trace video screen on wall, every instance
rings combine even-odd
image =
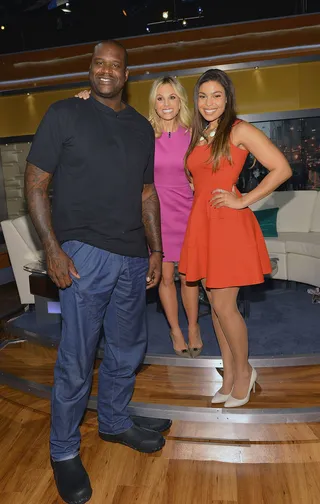
[[[277,190],[320,190],[320,116],[318,117],[263,121],[252,123],[258,128],[262,130],[283,153],[289,162],[293,171],[293,176]],[[241,192],[247,192],[255,188],[268,172],[265,167],[255,160],[253,156],[249,155],[239,179],[238,187]]]

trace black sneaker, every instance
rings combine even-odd
[[[63,461],[53,461],[51,458],[51,463],[57,488],[60,496],[67,504],[83,504],[89,501],[92,495],[92,490],[88,474],[83,466],[79,455],[74,458]]]
[[[104,433],[99,431],[99,435],[101,439],[108,442],[119,443],[127,446],[141,452],[146,453],[150,453],[158,451],[164,446],[165,440],[161,434],[155,431],[142,428],[138,426],[134,425],[131,428],[119,434],[113,435]]]
[[[172,420],[168,419],[162,419],[146,417],[136,416],[132,416],[130,417],[134,424],[142,428],[153,430],[159,432],[163,432],[167,430],[171,427],[172,424]]]

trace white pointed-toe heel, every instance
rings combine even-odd
[[[255,385],[257,377],[257,373],[255,369],[253,367],[252,370],[248,391],[246,397],[242,399],[237,399],[231,396],[230,394],[230,396],[227,400],[224,405],[227,408],[239,407],[245,404],[249,401],[250,397],[251,389],[254,393],[255,391]]]
[[[211,404],[216,404],[223,403],[228,400],[231,395],[232,391],[232,389],[230,393],[231,394],[222,394],[218,391],[219,392],[216,392],[211,401]]]

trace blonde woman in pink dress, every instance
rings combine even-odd
[[[169,76],[158,78],[152,85],[149,100],[149,119],[155,131],[155,166],[154,181],[160,202],[162,240],[164,256],[162,270],[162,277],[159,288],[159,296],[170,327],[170,335],[175,353],[184,357],[197,357],[203,349],[198,321],[198,299],[199,293],[197,284],[186,284],[185,277],[180,275],[182,301],[188,320],[188,344],[186,343],[179,324],[177,291],[174,279],[174,266],[179,260],[187,224],[193,201],[193,192],[186,177],[184,169],[184,157],[190,142],[190,113],[188,108],[186,91],[177,79]]]

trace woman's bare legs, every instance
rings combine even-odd
[[[186,282],[185,275],[180,275],[181,289],[181,294],[183,305],[187,315],[188,323],[188,331],[189,347],[194,348],[202,348],[202,342],[198,324],[199,297],[199,289],[198,284],[187,284]]]
[[[211,307],[211,312],[213,324],[215,332],[219,345],[221,353],[223,364],[223,384],[219,391],[221,394],[226,395],[231,393],[233,387],[234,381],[234,362],[232,353],[228,342],[224,333],[222,329],[218,318],[213,307],[212,302],[212,295],[211,290],[206,290],[206,291]],[[202,283],[205,289],[206,289],[205,280],[203,280]]]
[[[188,348],[179,325],[178,314],[178,304],[177,293],[174,278],[174,263],[170,262],[163,262],[162,267],[162,278],[159,287],[159,294],[162,305],[172,332],[174,349],[177,350],[183,350]]]
[[[229,394],[231,390],[232,373],[233,375],[233,388],[232,395],[234,398],[241,399],[245,397],[248,390],[252,369],[248,362],[248,337],[246,324],[237,307],[237,297],[239,290],[238,286],[222,289],[210,289],[209,294],[209,298],[213,311],[213,321],[221,351],[224,367],[224,381],[221,393]]]

